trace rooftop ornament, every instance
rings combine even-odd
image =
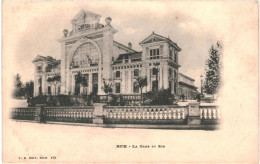
[[[110,24],[112,21],[113,20],[109,17],[108,17],[105,19],[106,25],[110,25]]]
[[[67,37],[68,31],[69,30],[65,29],[63,31],[64,36]]]

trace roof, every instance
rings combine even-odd
[[[114,44],[118,46],[120,46],[120,47],[132,52],[136,52],[134,49],[130,48],[129,47],[122,44],[116,41],[113,41]]]
[[[193,85],[191,85],[181,81],[179,81],[179,85],[181,85],[192,89],[195,90],[198,88]]]
[[[50,56],[46,56],[46,57],[41,55],[37,55],[37,57],[31,62],[35,63],[33,62],[43,61],[52,62],[56,62],[61,63],[61,60],[57,60]]]
[[[181,73],[179,73],[180,76],[184,76],[183,77],[192,81],[196,81],[194,79],[188,76]]]
[[[120,54],[117,59],[112,63],[117,64],[123,63],[122,62],[123,59],[128,59],[132,61],[130,62],[134,62],[141,61],[142,56],[142,52],[132,52],[130,53]]]
[[[140,45],[149,43],[154,42],[162,41],[166,41],[170,43],[180,51],[181,51],[181,48],[177,45],[178,44],[174,42],[169,38],[167,38],[163,36],[156,34],[153,32],[152,34],[139,43]],[[154,41],[150,40],[153,38],[155,38],[158,40]]]

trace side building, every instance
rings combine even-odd
[[[196,97],[199,92],[197,90],[197,86],[196,88],[194,84],[195,80],[181,73],[179,73],[178,76],[179,81],[178,82],[178,95],[182,96],[184,100],[187,100],[196,99]]]
[[[113,94],[140,94],[140,90],[135,85],[137,77],[147,77],[148,81],[148,85],[142,91],[147,92],[159,89],[170,89],[172,94],[178,94],[178,89],[180,84],[178,81],[179,74],[178,70],[180,66],[178,60],[181,49],[178,45],[169,38],[153,33],[139,43],[143,50],[140,52],[133,50],[131,42],[126,46],[114,40],[114,35],[118,31],[111,26],[112,19],[109,17],[105,18],[106,26],[100,23],[101,15],[85,10],[81,10],[71,21],[73,29],[69,32],[66,28],[63,32],[63,37],[58,40],[61,45],[61,60],[57,60],[50,57],[46,57],[39,55],[32,61],[35,66],[34,84],[34,95],[43,94],[43,95],[54,94],[75,94],[77,90],[85,94],[95,93],[99,95],[104,95],[104,82],[112,86]],[[76,86],[75,77],[79,71],[84,76],[88,84],[87,88]],[[59,76],[61,80],[54,85],[47,81],[49,77]]]

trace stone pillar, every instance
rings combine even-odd
[[[37,96],[38,94],[38,79],[37,75],[35,75],[34,86],[34,96]]]
[[[161,65],[159,68],[159,82],[158,89],[163,89],[163,79],[164,81],[163,76],[163,68]]]
[[[89,73],[89,83],[88,90],[89,94],[88,92],[89,95],[92,91],[92,73]]]
[[[93,123],[96,124],[103,124],[104,114],[104,106],[107,104],[101,103],[96,103],[94,104],[93,119]]]
[[[66,79],[65,74],[65,69],[66,71],[65,64],[65,54],[66,56],[65,51],[65,42],[61,42],[61,60],[60,71],[61,69],[60,73],[61,77],[61,82],[63,85],[61,87],[61,94],[65,94],[65,89],[66,91],[65,87],[66,89],[65,82],[66,81],[65,77]],[[67,66],[68,68],[68,65]]]
[[[163,66],[163,89],[168,89],[169,87],[169,82],[168,71],[168,67],[165,63]]]
[[[121,89],[121,93],[126,93],[125,90],[126,77],[125,76],[125,70],[122,70],[121,74],[122,72],[122,80],[121,84],[122,88]]]
[[[147,81],[146,93],[147,91],[148,93],[151,89],[150,90],[151,86],[151,81],[150,72],[150,68],[147,64],[146,67],[147,65],[146,69]]]
[[[46,91],[47,81],[46,76],[44,73],[42,76],[42,91],[43,95],[46,95]]]
[[[45,104],[37,104],[36,107],[35,117],[35,121],[41,123],[46,123],[46,112],[44,108]]]
[[[199,103],[195,102],[193,103],[189,103],[188,108],[188,118],[187,116],[188,121],[188,125],[200,125],[201,123],[200,114]]]
[[[71,78],[71,94],[74,95],[75,91],[75,77],[72,73]]]

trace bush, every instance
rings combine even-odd
[[[124,99],[122,95],[111,95],[112,99],[109,103],[110,106],[125,106],[127,103]]]
[[[174,94],[173,96],[169,90],[158,90],[160,91],[155,91],[147,92],[144,97],[145,101],[144,99],[144,105],[171,105],[175,104],[176,100],[174,96]]]

